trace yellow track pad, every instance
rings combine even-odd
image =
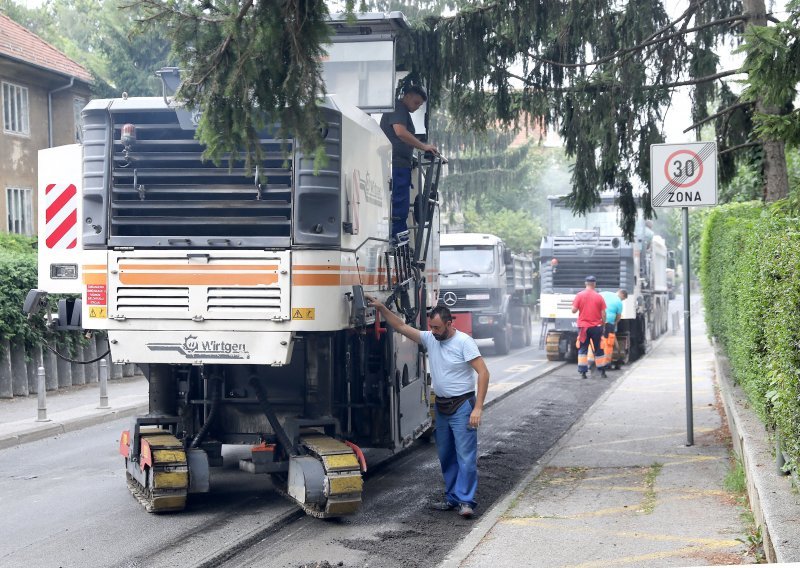
[[[329,488],[329,494],[331,496],[361,492],[363,486],[363,482],[360,475],[349,475],[347,476],[332,476],[328,477],[327,481]]]

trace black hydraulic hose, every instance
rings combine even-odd
[[[190,447],[191,448],[196,448],[205,438],[210,430],[210,428],[216,418],[221,399],[218,379],[215,378],[210,380],[212,390],[211,407],[208,415],[203,425],[192,441]]]
[[[258,381],[257,377],[253,376],[250,380],[250,383],[256,391],[257,398],[263,412],[267,418],[281,445],[288,454],[294,456],[299,455],[299,453],[289,438],[279,421],[273,407],[269,402],[265,391],[263,387]]]
[[[94,363],[99,361],[105,357],[110,354],[110,349],[93,359],[86,361],[81,361],[70,358],[60,353],[54,348],[45,342],[44,344],[46,348],[52,352],[61,359],[72,363],[84,365]]]

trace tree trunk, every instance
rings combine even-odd
[[[765,184],[764,195],[765,202],[773,202],[788,196],[789,191],[787,166],[785,154],[785,143],[780,140],[762,140],[764,155],[764,180]],[[746,22],[746,27],[755,26],[767,26],[765,0],[743,0],[743,12],[750,17]],[[767,114],[779,114],[779,109],[775,107],[767,107],[759,100],[756,104],[757,112]]]

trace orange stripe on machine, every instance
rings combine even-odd
[[[219,273],[196,271],[178,273],[162,272],[125,272],[121,271],[119,275],[119,282],[125,285],[217,285],[237,286],[272,285],[278,283],[278,273],[257,273],[253,274],[243,273]]]
[[[179,265],[167,264],[120,264],[119,269],[123,271],[141,270],[154,271],[177,272],[177,271],[206,272],[229,271],[245,271],[274,272],[279,269],[279,265],[233,264],[209,265],[187,265],[183,264]]]

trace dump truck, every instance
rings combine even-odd
[[[323,70],[328,94],[321,102],[325,158],[322,167],[293,139],[277,138],[278,124],[259,133],[263,158],[252,171],[239,159],[217,165],[203,158],[204,148],[196,138],[198,110],[182,106],[171,95],[180,78],[176,69],[163,69],[164,96],[92,100],[83,110],[83,144],[43,150],[39,155],[39,288],[30,292],[24,309],[32,314],[45,310],[55,328],[106,331],[113,363],[137,363],[149,381],[149,410],[121,434],[119,450],[131,493],[149,512],[182,511],[190,494],[211,491],[214,468],[222,464],[222,445],[244,444],[251,452],[237,463],[243,472],[271,475],[276,488],[314,517],[350,515],[360,507],[366,447],[400,451],[431,430],[430,390],[425,352],[381,321],[364,296],[368,294],[395,306],[406,322],[421,329],[427,325],[426,310],[438,300],[439,217],[437,189],[442,158],[419,156],[414,194],[419,204],[410,231],[391,240],[391,146],[373,115],[393,110],[399,75],[396,38],[409,24],[400,12],[335,18]],[[60,299],[55,313],[48,309],[47,293],[75,295]]]
[[[597,277],[597,290],[615,292],[621,288],[628,290],[628,298],[623,302],[624,310],[617,329],[616,342],[611,364],[616,367],[635,359],[645,353],[651,341],[667,331],[669,294],[667,282],[667,266],[668,252],[663,237],[654,234],[647,222],[637,221],[634,241],[628,242],[623,238],[619,223],[619,210],[612,195],[602,195],[600,204],[582,216],[575,215],[562,195],[548,197],[549,207],[548,234],[543,237],[540,253],[542,340],[549,360],[577,359],[577,315],[571,312],[574,296],[585,287],[584,278],[590,275]]]
[[[531,257],[513,253],[499,237],[490,234],[470,233],[445,233],[440,236],[440,289],[439,303],[448,307],[454,315],[454,326],[478,339],[492,339],[497,354],[507,354],[512,347],[529,346],[532,341],[532,324],[534,280],[534,265]]]

